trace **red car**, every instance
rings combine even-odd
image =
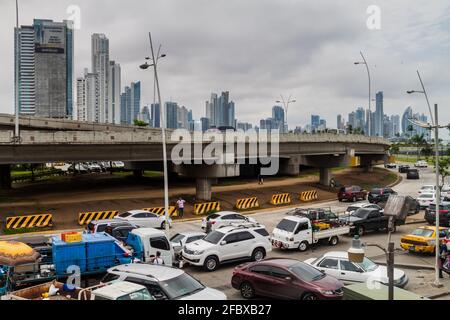
[[[341,201],[346,200],[355,202],[358,200],[366,200],[367,196],[367,191],[358,186],[352,186],[348,187],[341,187],[338,193],[338,200]]]
[[[293,259],[274,258],[237,266],[234,270],[231,282],[233,287],[241,292],[242,298],[249,299],[258,296],[286,300],[290,299],[301,300],[320,300],[328,299],[339,300],[343,298],[343,284],[338,280],[305,263]]]

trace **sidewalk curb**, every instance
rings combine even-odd
[[[398,263],[394,263],[394,267],[398,267],[408,269],[422,269],[431,270],[435,270],[435,267],[431,265],[422,265],[414,264]],[[372,260],[376,263],[380,265],[386,265],[386,261],[384,261]]]

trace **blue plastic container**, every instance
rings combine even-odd
[[[97,233],[93,234],[83,234],[83,241],[86,246],[87,270],[89,272],[100,272],[105,270],[116,265],[116,249],[115,238],[105,233]]]
[[[67,243],[61,240],[59,236],[52,237],[52,248],[53,262],[55,266],[56,272],[58,276],[62,276],[67,274],[67,268],[70,266],[78,266],[80,269],[81,274],[86,271],[86,251],[84,242],[72,243]]]

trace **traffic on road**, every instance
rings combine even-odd
[[[434,253],[438,248],[435,242],[436,189],[431,185],[432,169],[421,167],[420,181],[404,179],[396,186],[374,188],[368,191],[358,186],[338,187],[337,200],[294,208],[281,208],[249,215],[244,212],[224,211],[215,212],[199,220],[178,222],[144,210],[130,210],[119,214],[113,219],[90,221],[83,232],[26,236],[17,236],[13,239],[21,245],[15,251],[7,246],[8,241],[0,241],[0,251],[8,252],[10,260],[3,259],[0,269],[0,292],[2,299],[25,300],[48,300],[57,299],[80,300],[174,300],[179,299],[212,300],[265,298],[306,300],[329,299],[344,299],[347,286],[360,283],[388,285],[388,270],[374,248],[367,248],[366,257],[360,262],[350,261],[348,251],[353,238],[383,244],[389,232],[396,245],[398,259],[404,267],[394,268],[394,286],[407,290],[412,282],[415,286],[416,270],[411,265],[427,262],[432,266]],[[385,207],[391,195],[409,196],[412,200],[405,219],[396,219],[393,227],[389,229]],[[442,201],[439,210],[441,227],[438,234],[445,245],[450,244],[449,222],[450,202]],[[58,282],[75,275],[92,282],[90,286]],[[447,199],[449,187],[444,187],[442,194],[443,200]],[[422,296],[419,289],[414,287],[416,294]]]

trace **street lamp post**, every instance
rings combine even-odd
[[[435,277],[434,286],[439,287],[443,287],[439,280],[440,259],[440,252],[439,248],[440,244],[439,236],[440,220],[439,214],[440,210],[440,200],[441,195],[440,188],[440,181],[439,148],[439,128],[447,128],[447,126],[439,126],[438,117],[438,106],[436,103],[434,106],[435,112],[434,123],[433,125],[421,122],[415,119],[407,119],[413,124],[430,130],[434,128],[435,150],[435,160],[436,182],[436,203],[435,226],[436,230],[435,243]]]
[[[368,127],[368,132],[369,138],[371,135],[371,115],[372,117],[371,108],[371,79],[370,70],[367,62],[361,50],[360,54],[363,60],[364,61],[356,62],[353,64],[358,65],[362,64],[366,66],[367,74],[368,74],[369,98],[369,108]]]
[[[281,100],[277,100],[276,103],[281,103],[284,105],[286,117],[285,121],[285,125],[287,129],[288,133],[289,132],[288,115],[289,104],[297,102],[295,99],[292,99],[292,95],[291,94],[287,100],[284,99],[283,95],[281,95]]]
[[[407,91],[408,94],[419,93],[424,94],[430,114],[431,120],[431,124],[424,123],[414,119],[409,119],[410,122],[416,125],[430,130],[434,128],[435,144],[435,160],[436,182],[436,226],[436,233],[435,244],[436,248],[435,253],[435,277],[434,286],[441,287],[442,285],[439,280],[439,267],[440,263],[439,258],[440,253],[439,246],[439,230],[440,224],[439,220],[440,200],[440,184],[439,180],[440,176],[439,159],[439,128],[446,128],[446,126],[439,126],[438,117],[438,106],[436,103],[434,106],[435,111],[434,118],[429,101],[427,92],[423,83],[422,79],[418,70],[417,71],[418,78],[421,84],[422,90],[411,90]]]
[[[169,215],[169,206],[168,183],[168,171],[167,158],[166,137],[165,130],[166,126],[165,117],[165,110],[162,104],[158,75],[157,70],[157,66],[159,59],[165,57],[166,54],[160,55],[158,49],[158,55],[155,57],[154,49],[151,34],[149,31],[149,38],[152,57],[152,64],[145,63],[139,67],[144,70],[150,68],[148,67],[153,67],[154,71],[154,80],[156,84],[156,88],[158,95],[158,100],[160,108],[160,116],[162,133],[163,153],[164,186],[164,190],[165,224],[165,230],[168,231],[169,229],[169,223],[168,219]],[[150,57],[145,59],[150,60]]]
[[[15,51],[16,49],[15,56],[16,61],[15,64],[15,128],[13,140],[15,142],[13,143],[20,142],[19,121],[19,81],[20,73],[19,75],[20,52],[19,54],[20,48],[20,41],[19,18],[19,9],[18,0],[16,0],[16,20]]]

